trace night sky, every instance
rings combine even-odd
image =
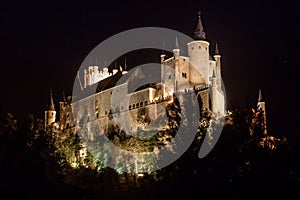
[[[11,112],[20,120],[28,113],[32,113],[37,117],[43,117],[49,94],[49,90],[53,89],[53,93],[57,109],[62,91],[71,96],[72,88],[76,73],[84,59],[92,49],[104,40],[113,35],[132,28],[153,26],[173,29],[192,36],[196,25],[198,9],[202,11],[202,22],[206,33],[207,39],[211,44],[211,53],[215,42],[219,42],[219,47],[222,58],[222,73],[229,105],[235,103],[256,105],[259,89],[262,89],[267,108],[267,120],[269,131],[274,134],[282,134],[298,141],[300,137],[297,128],[299,92],[296,68],[300,67],[299,56],[299,14],[297,1],[282,1],[260,0],[242,1],[238,0],[178,1],[134,1],[123,3],[112,1],[100,1],[75,3],[71,0],[62,2],[47,1],[17,1],[1,3],[0,8],[0,19],[1,27],[0,36],[1,52],[0,56],[1,76],[0,80],[1,86],[0,113]]]

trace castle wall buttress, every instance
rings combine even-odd
[[[209,107],[209,92],[207,88],[206,90],[202,90],[197,92],[197,97],[199,102],[200,101],[199,103],[201,107],[200,109],[205,110],[205,109],[209,109],[210,105]]]

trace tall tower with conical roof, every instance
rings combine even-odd
[[[259,90],[259,93],[257,107],[257,111],[262,112],[263,117],[262,122],[263,133],[266,134],[267,134],[266,118],[266,111],[265,102],[262,97],[262,93],[260,88]]]
[[[209,83],[209,79],[209,43],[206,39],[206,34],[205,34],[201,19],[201,14],[202,13],[198,12],[198,20],[196,28],[194,32],[194,41],[192,41],[187,44],[188,46],[188,53],[190,60],[189,60],[191,65],[190,68],[190,80],[192,84],[201,84],[201,82]],[[198,78],[201,73],[202,79],[202,80]]]
[[[213,69],[213,73],[211,79],[211,110],[213,113],[217,113],[217,91],[218,87],[217,82],[217,77],[215,73],[215,69]]]
[[[47,107],[47,110],[45,112],[45,130],[46,128],[46,127],[54,123],[56,119],[56,113],[55,109],[52,95],[52,91],[50,91],[50,96],[49,103]]]
[[[216,43],[215,48],[214,58],[216,62],[216,70],[217,84],[220,89],[221,87],[221,82],[222,78],[221,77],[221,56],[219,50],[218,43]]]

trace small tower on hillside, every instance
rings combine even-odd
[[[45,128],[46,130],[47,126],[51,125],[55,122],[56,118],[56,113],[55,109],[52,95],[52,91],[50,91],[50,99],[49,103],[47,107],[47,110],[45,112]]]
[[[257,110],[258,112],[262,112],[263,117],[262,126],[263,130],[263,134],[267,134],[266,118],[266,113],[265,102],[262,97],[262,93],[260,88],[259,90],[259,94],[257,106]]]

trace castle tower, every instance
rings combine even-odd
[[[259,94],[257,106],[257,111],[258,111],[262,112],[263,116],[262,126],[263,128],[263,134],[267,134],[266,119],[266,113],[265,102],[263,100],[262,96],[261,89],[259,89]]]
[[[215,69],[213,69],[213,73],[211,79],[211,110],[213,113],[217,113],[218,109],[217,111],[217,91],[218,87],[217,82],[217,77],[215,73]]]
[[[45,130],[46,128],[46,127],[54,123],[56,119],[56,113],[55,109],[52,95],[52,91],[50,91],[50,99],[47,110],[45,112]]]
[[[178,60],[180,55],[180,51],[177,37],[176,36],[175,44],[175,48],[173,50],[173,55],[176,61],[177,60]]]
[[[216,62],[216,70],[217,82],[218,88],[221,88],[221,79],[222,81],[221,76],[221,56],[219,52],[218,43],[216,43],[215,48],[214,58]]]
[[[194,41],[188,43],[188,53],[190,60],[190,71],[189,69],[190,77],[190,82],[195,85],[204,84],[208,84],[209,78],[209,42],[206,41],[206,37],[202,24],[201,18],[201,14],[199,11],[198,16],[198,21],[194,34]],[[203,79],[203,80],[199,79],[199,74],[201,74]]]
[[[166,90],[165,75],[165,68],[164,63],[166,55],[162,53],[160,56],[161,60],[161,82],[163,85],[163,98],[166,98],[167,96]]]
[[[62,94],[62,101],[59,102],[59,120],[61,123],[64,119],[64,116],[67,102],[64,91]]]
[[[178,92],[178,79],[180,71],[179,72],[180,62],[179,64],[180,60],[180,51],[178,41],[176,36],[175,44],[175,48],[173,50],[174,61],[175,63],[174,62],[175,68],[175,84],[174,82],[175,86],[175,92]]]
[[[88,79],[87,81],[88,78],[87,73],[87,69],[84,69],[84,87],[85,89],[88,85]]]

